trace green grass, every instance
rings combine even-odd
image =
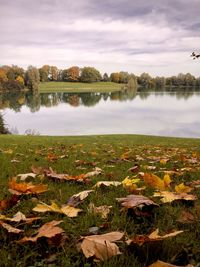
[[[39,84],[39,92],[43,93],[60,92],[72,92],[76,93],[85,92],[102,92],[100,93],[106,92],[119,91],[122,87],[124,85],[120,84],[111,82],[100,82],[90,83],[70,82],[44,82]]]
[[[138,218],[126,212],[122,212],[115,198],[128,195],[127,191],[121,186],[116,188],[100,188],[90,195],[79,207],[84,211],[76,218],[71,219],[65,216],[47,213],[41,214],[41,221],[25,227],[25,234],[29,236],[34,233],[36,229],[47,221],[56,220],[63,220],[61,226],[69,237],[69,241],[61,247],[50,247],[41,241],[35,244],[27,244],[21,245],[16,242],[20,237],[9,234],[5,230],[0,228],[0,266],[21,266],[83,266],[87,267],[94,266],[147,266],[158,259],[180,265],[185,265],[189,263],[197,264],[200,260],[200,243],[200,217],[199,200],[194,203],[178,203],[161,205],[150,218],[144,217]],[[192,167],[192,171],[186,171],[180,176],[171,176],[175,185],[181,182],[188,183],[193,180],[198,180],[200,175],[200,164],[190,163],[185,159],[192,159],[200,156],[200,139],[187,139],[129,135],[88,136],[66,137],[53,137],[0,135],[0,200],[9,197],[8,188],[8,179],[20,173],[29,173],[32,165],[52,168],[59,173],[68,173],[75,176],[92,170],[91,165],[83,165],[84,169],[78,169],[74,161],[81,160],[88,162],[97,162],[97,166],[103,169],[102,175],[92,178],[91,184],[84,185],[71,182],[57,183],[46,179],[42,182],[48,184],[49,188],[48,192],[36,196],[37,200],[49,204],[53,201],[60,205],[66,203],[67,199],[74,194],[92,187],[99,180],[116,180],[121,181],[128,175],[132,176],[128,169],[138,163],[141,172],[145,172],[145,165],[153,165],[157,167],[156,172],[164,168],[171,170],[188,167]],[[123,244],[119,244],[122,254],[103,263],[93,263],[85,258],[82,253],[77,251],[77,243],[80,237],[89,234],[88,229],[94,226],[101,227],[106,221],[96,215],[88,213],[87,209],[89,202],[93,202],[95,206],[104,205],[113,205],[112,211],[106,222],[106,227],[101,229],[99,233],[106,233],[112,231],[126,231],[128,238],[137,234],[148,234],[158,227],[163,234],[173,230],[185,230],[185,232],[172,239],[169,239],[158,244],[148,245],[135,248],[128,248]],[[11,216],[20,210],[26,215],[32,214],[39,215],[31,210],[36,205],[31,196],[24,196],[18,204],[2,213]],[[189,211],[198,217],[194,223],[186,224],[181,224],[177,222],[182,210]],[[151,163],[151,156],[162,157],[170,156],[170,161],[164,166],[159,162]],[[68,157],[52,162],[47,161],[48,152],[58,155],[67,155]],[[125,152],[129,152],[129,161],[119,160]],[[55,255],[55,261],[49,265],[47,259],[51,254]],[[152,189],[147,188],[143,194],[149,197],[152,193]],[[18,159],[19,163],[11,163],[12,159]],[[137,156],[143,157],[142,161],[136,160]],[[193,194],[200,195],[197,189]],[[9,149],[12,154],[6,153]],[[162,172],[158,175],[163,177]]]

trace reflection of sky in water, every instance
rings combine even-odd
[[[96,106],[90,107],[81,106],[77,107],[70,106],[69,104],[61,103],[56,106],[50,107],[41,107],[38,112],[32,113],[26,106],[22,107],[21,112],[17,113],[8,109],[4,110],[5,122],[11,127],[16,127],[21,135],[28,129],[33,129],[37,131],[42,135],[75,135],[98,134],[144,134],[168,136],[193,137],[200,137],[200,94],[195,94],[186,100],[184,98],[178,99],[175,96],[167,94],[163,95],[151,95],[145,99],[141,99],[138,95],[132,101],[118,102],[120,101],[101,100]]]

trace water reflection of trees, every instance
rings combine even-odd
[[[4,109],[8,108],[13,110],[16,112],[20,112],[22,107],[25,106],[29,108],[31,112],[35,112],[39,111],[41,107],[46,107],[48,108],[56,106],[62,103],[68,104],[71,106],[76,107],[83,106],[92,107],[96,105],[101,101],[108,101],[106,100],[115,101],[132,101],[136,96],[143,100],[147,99],[150,95],[155,94],[155,96],[163,96],[163,92],[170,93],[170,96],[175,97],[179,100],[179,99],[183,99],[187,100],[197,92],[188,90],[172,91],[174,90],[158,91],[150,92],[146,90],[140,89],[138,94],[135,89],[120,90],[122,91],[103,93],[56,93],[34,94],[22,92],[10,92],[6,94],[0,94],[0,109]]]

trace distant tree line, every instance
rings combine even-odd
[[[60,81],[65,82],[83,82],[87,83],[100,82],[111,82],[125,84],[127,88],[133,88],[138,86],[142,87],[146,89],[157,88],[163,88],[167,86],[172,87],[200,87],[200,76],[198,79],[189,73],[185,74],[178,74],[177,76],[165,77],[152,77],[147,73],[143,73],[139,76],[134,75],[134,74],[122,71],[120,72],[114,72],[109,75],[105,72],[102,77],[102,75],[96,68],[92,67],[86,67],[80,68],[77,66],[73,66],[69,68],[63,70],[59,69],[55,66],[45,65],[40,68],[37,68],[33,66],[29,66],[27,70],[15,65],[10,66],[0,66],[0,91],[15,90],[23,90],[24,88],[28,88],[34,92],[38,90],[39,83],[42,82]]]

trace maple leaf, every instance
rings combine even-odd
[[[112,207],[112,206],[103,205],[101,206],[95,207],[93,203],[90,203],[89,206],[88,211],[89,209],[89,212],[97,214],[100,214],[102,218],[103,219],[107,219],[108,215],[109,214]]]
[[[173,237],[179,234],[185,232],[183,231],[177,231],[171,232],[165,235],[161,236],[157,233],[159,233],[159,229],[154,230],[151,234],[147,235],[138,235],[134,237],[133,238],[126,241],[127,245],[134,244],[134,243],[140,245],[140,246],[144,244],[144,243],[158,241],[163,240],[167,238]]]
[[[79,204],[83,202],[84,199],[88,197],[89,193],[94,192],[94,190],[84,190],[86,191],[82,191],[76,194],[75,194],[68,199],[67,204],[68,205],[74,207],[78,206]]]
[[[144,181],[148,186],[161,190],[165,190],[170,187],[171,180],[170,176],[167,174],[165,174],[163,180],[156,175],[154,174],[145,173],[142,177]]]
[[[151,215],[150,211],[155,207],[156,207],[160,206],[154,202],[150,199],[142,195],[132,195],[128,195],[128,196],[124,198],[116,198],[117,201],[121,203],[122,207],[123,207],[126,209],[131,209],[134,211],[135,215],[142,216],[149,216]],[[144,207],[147,210],[145,211],[144,212]]]
[[[64,214],[69,217],[75,217],[79,214],[78,213],[82,211],[81,209],[75,208],[68,205],[65,205],[60,208],[57,204],[53,202],[51,205],[47,205],[47,204],[40,202],[34,209],[33,207],[33,211],[44,213],[45,212],[54,212]]]
[[[37,242],[38,239],[42,237],[44,237],[50,239],[58,235],[60,235],[64,233],[64,230],[61,228],[56,226],[59,224],[64,221],[57,221],[53,220],[53,221],[46,223],[38,229],[37,234],[35,236],[31,237],[25,237],[18,241],[21,243],[29,242]]]
[[[0,226],[7,230],[9,233],[13,233],[18,234],[22,232],[24,231],[17,228],[13,227],[10,225],[2,221],[0,221]]]
[[[19,195],[26,194],[39,194],[47,191],[48,190],[48,186],[43,184],[38,184],[34,185],[31,183],[24,183],[26,182],[18,183],[16,182],[16,178],[14,177],[9,183],[9,192],[13,194]]]
[[[110,232],[110,233],[99,235],[84,236],[83,241],[81,244],[81,248],[86,258],[94,257],[98,260],[104,261],[112,257],[113,256],[121,254],[121,253],[118,246],[114,243],[113,242],[120,240],[124,235],[124,233],[118,232]]]
[[[173,202],[173,201],[182,200],[189,201],[193,201],[197,199],[197,196],[191,194],[183,193],[180,194],[172,192],[164,191],[160,192],[158,192],[154,193],[153,197],[161,197],[161,201],[164,203]]]
[[[191,192],[193,188],[189,187],[190,186],[185,186],[184,183],[182,183],[180,184],[175,186],[175,191],[178,193],[187,193]]]
[[[139,178],[136,178],[130,179],[129,176],[125,178],[122,182],[123,187],[130,193],[135,193],[133,192],[144,190],[145,188],[146,187],[138,188],[136,184],[141,181]]]
[[[23,213],[19,212],[18,212],[12,217],[14,218],[7,217],[4,215],[0,215],[0,220],[2,220],[14,222],[19,222],[23,221],[27,223],[31,223],[36,220],[40,219],[40,217],[34,217],[26,218],[26,217]]]

